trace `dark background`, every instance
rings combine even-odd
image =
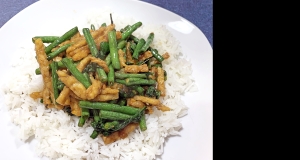
[[[213,0],[141,0],[149,3],[159,6],[177,14],[178,15],[188,20],[198,27],[204,34],[213,48]],[[39,0],[0,0],[0,28],[10,19],[15,15],[28,6]]]

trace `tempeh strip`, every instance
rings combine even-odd
[[[69,93],[70,95],[70,89],[68,87],[64,86],[63,90],[61,91],[57,99],[56,98],[56,102],[62,105],[70,105],[70,98]]]
[[[87,88],[86,92],[86,96],[88,100],[92,100],[93,99],[98,95],[101,93],[101,89],[102,85],[101,81],[97,80],[94,79],[93,76],[90,76],[91,82],[92,80],[92,85],[88,88]]]
[[[141,101],[145,103],[149,103],[149,104],[157,106],[161,104],[159,100],[154,98],[144,97],[146,96],[139,96],[137,95],[133,97],[135,100]]]
[[[144,65],[126,65],[125,68],[125,72],[132,73],[144,72],[148,72],[149,70],[147,64],[142,64]]]
[[[52,104],[53,96],[52,94],[51,96],[52,86],[52,81],[49,69],[49,65],[50,65],[49,61],[47,60],[47,56],[45,51],[45,47],[41,39],[40,38],[35,40],[35,49],[36,53],[37,61],[39,64],[41,72],[43,79],[44,84],[43,95],[43,103],[46,104]]]
[[[118,51],[119,59],[121,67],[122,68],[128,65],[126,65],[126,60],[124,56],[125,54],[122,49],[119,49]]]
[[[57,73],[59,77],[60,80],[69,88],[79,97],[83,99],[86,99],[86,90],[85,86],[81,83],[73,76],[68,75],[66,72],[62,71],[57,71]]]
[[[164,76],[164,70],[160,67],[158,67],[157,70],[157,88],[160,92],[160,94],[163,98],[166,94],[165,92],[166,88],[165,90],[165,85],[164,81],[165,83]]]
[[[81,116],[81,107],[79,105],[79,101],[76,99],[72,97],[71,96],[70,101],[71,113],[77,116]]]

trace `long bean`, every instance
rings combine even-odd
[[[91,84],[87,78],[80,72],[72,62],[72,60],[68,58],[64,58],[61,60],[62,62],[68,69],[77,80],[84,85],[85,88],[88,88]]]
[[[137,29],[141,26],[142,26],[142,22],[138,22],[134,24],[127,28],[122,34],[121,40],[125,40]]]
[[[107,74],[105,72],[102,68],[97,68],[96,71],[101,82],[106,83],[108,80]]]
[[[105,60],[105,58],[107,54],[109,51],[109,43],[104,41],[100,43],[100,50],[97,57],[103,60]]]
[[[111,111],[101,110],[100,111],[99,115],[101,119],[116,120],[125,120],[131,118],[132,118],[132,116],[127,114],[115,112]]]
[[[110,51],[111,61],[112,65],[114,69],[119,69],[121,68],[119,58],[117,47],[116,35],[116,31],[115,30],[111,30],[113,31],[108,32],[108,38]]]
[[[45,49],[46,54],[49,54],[53,48],[57,46],[61,43],[69,39],[73,36],[78,32],[78,28],[77,26],[73,28],[68,31],[60,37],[54,41],[49,45],[48,45]]]
[[[121,40],[121,41],[117,43],[117,49],[123,49],[125,46],[127,42],[125,40]]]
[[[99,122],[100,120],[99,114],[99,110],[95,109],[92,110],[94,119],[95,122]]]
[[[132,78],[147,78],[147,74],[145,73],[139,73],[141,74],[137,73],[132,73],[128,74],[130,73],[115,72],[114,75],[115,73],[115,78],[119,79]]]
[[[144,45],[141,49],[142,52],[144,52],[148,49],[154,38],[154,34],[155,33],[151,32],[148,37],[145,44]]]
[[[96,137],[99,135],[99,131],[98,133],[95,129],[90,136],[92,139],[98,138]]]
[[[108,79],[107,77],[108,85],[111,86],[114,84],[115,81],[114,70],[114,69],[111,63],[109,66]]]
[[[126,114],[131,115],[132,115],[136,114],[139,110],[140,109],[128,106],[121,106],[117,104],[108,103],[100,102],[81,101],[79,101],[79,105],[81,108],[94,109],[104,110],[108,111],[112,111]]]
[[[118,121],[114,120],[115,121],[107,122],[104,124],[104,129],[107,130],[111,129],[118,125],[120,123]]]
[[[50,60],[52,59],[64,51],[70,46],[73,44],[67,44],[65,45],[64,45],[59,48],[53,52],[52,52],[47,55],[47,59]]]
[[[143,111],[143,113],[140,120],[139,124],[141,131],[143,131],[147,130],[146,119],[145,118],[145,114]]]
[[[138,92],[139,95],[144,95],[144,93],[145,89],[139,85],[133,85],[129,87],[131,88]]]
[[[63,61],[59,61],[57,62],[58,66],[58,69],[66,68],[66,66],[61,62]],[[41,73],[40,68],[37,68],[35,71],[36,75],[42,74]],[[74,63],[76,66],[78,62],[74,62]],[[51,65],[50,68],[51,70]]]
[[[82,30],[85,38],[90,50],[92,55],[95,57],[97,57],[98,53],[98,49],[97,48],[94,40],[90,32],[89,28],[83,28]]]
[[[111,58],[110,54],[108,54],[105,59],[106,64],[109,66],[111,63]]]
[[[58,36],[36,36],[32,38],[32,40],[33,44],[35,40],[39,38],[41,39],[43,43],[51,43],[55,41],[55,40],[59,38]]]
[[[125,78],[127,79],[122,80],[124,79],[116,79],[115,82],[123,84],[127,86],[138,85],[152,85],[156,84],[156,81],[151,79],[134,78]]]
[[[158,53],[157,49],[151,49],[151,52],[154,57],[160,62],[161,62],[165,59]]]
[[[135,48],[132,56],[134,59],[138,59],[139,53],[141,52],[141,48],[144,46],[145,42],[145,41],[142,37],[138,42]]]
[[[50,63],[51,68],[52,80],[52,84],[54,97],[54,101],[56,100],[59,95],[58,89],[57,86],[58,80],[58,76],[56,72],[58,68],[58,66],[57,62],[54,61]]]
[[[80,127],[82,127],[87,119],[90,115],[89,113],[89,109],[85,108],[81,108],[81,116],[79,120],[78,125]]]

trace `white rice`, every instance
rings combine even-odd
[[[45,109],[44,105],[30,98],[29,94],[35,91],[39,91],[43,88],[42,77],[39,75],[35,75],[35,69],[39,67],[35,57],[34,45],[31,42],[19,48],[14,54],[15,61],[13,65],[12,74],[4,77],[8,77],[5,85],[0,89],[4,93],[5,103],[11,116],[11,121],[19,127],[19,138],[24,141],[28,140],[32,135],[37,140],[36,151],[37,155],[41,157],[47,157],[50,159],[105,159],[109,160],[118,159],[132,159],[147,160],[154,159],[163,153],[163,147],[165,142],[165,138],[172,135],[179,135],[179,129],[182,127],[179,118],[187,114],[187,108],[180,97],[186,92],[198,90],[191,75],[192,71],[191,64],[181,52],[180,44],[163,25],[144,25],[133,33],[135,36],[146,39],[150,32],[155,32],[155,37],[152,46],[162,53],[168,52],[171,55],[169,59],[163,61],[163,65],[168,74],[168,78],[166,84],[167,96],[161,100],[164,104],[172,109],[172,111],[164,112],[155,109],[153,114],[146,116],[147,130],[142,132],[138,128],[126,138],[105,146],[104,143],[100,137],[93,139],[89,137],[93,130],[90,125],[86,124],[82,127],[77,127],[78,118],[74,116],[72,117],[60,110],[52,109]],[[84,27],[89,27],[92,23],[98,28],[103,22],[110,23],[109,16],[109,10],[88,13],[86,21],[78,22],[78,26],[80,30]],[[113,17],[117,30],[127,25],[143,20],[138,20],[114,14]],[[67,30],[49,31],[50,32],[42,35],[60,35]]]

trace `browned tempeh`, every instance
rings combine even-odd
[[[125,138],[133,131],[134,131],[139,124],[137,123],[131,123],[127,125],[127,126],[120,130],[113,133],[108,136],[102,136],[102,138],[104,142],[106,145],[114,142],[120,139],[124,139]]]
[[[157,99],[143,96],[135,95],[133,98],[136,100],[141,101],[145,103],[146,103],[157,106],[161,104],[159,100]]]
[[[168,52],[165,53],[161,56],[165,59],[168,59],[170,56]]]
[[[71,90],[66,86],[65,85],[62,91],[61,91],[57,99],[56,98],[56,102],[62,105],[70,105],[70,92]]]
[[[138,60],[139,58],[139,61],[144,61],[149,58],[153,56],[151,52],[152,51],[147,51],[143,53],[139,56]]]
[[[127,101],[127,105],[130,106],[138,108],[143,108],[145,105],[146,104],[141,101],[137,100],[136,100],[133,98],[128,98]]]
[[[132,57],[132,55],[130,46],[130,42],[127,42],[126,47],[126,62],[134,64],[135,62]]]
[[[155,107],[158,107],[156,108],[162,111],[168,111],[172,110],[168,107],[162,104],[159,105]]]
[[[51,104],[54,100],[52,84],[52,79],[50,74],[49,67],[50,62],[47,60],[47,56],[45,52],[45,47],[41,39],[40,38],[35,40],[35,49],[36,53],[37,61],[39,64],[41,72],[43,79],[44,84],[43,93],[43,103],[46,104]]]
[[[119,99],[119,94],[118,93],[114,93],[112,94],[101,94],[95,97],[92,101],[104,102],[107,101]]]
[[[124,56],[125,54],[122,49],[120,49],[118,50],[119,60],[122,68],[128,65],[126,65],[126,60]]]
[[[87,45],[86,39],[85,39],[84,35],[81,35],[81,37],[76,39],[78,41],[74,42],[74,44],[72,46],[68,47],[68,49],[66,51],[68,54],[73,51],[79,48]],[[91,35],[93,38],[94,39],[103,34],[105,30],[106,27],[100,27],[99,29],[92,32]]]
[[[81,107],[79,105],[79,100],[75,99],[77,98],[71,97],[70,100],[71,113],[77,116],[81,116]]]
[[[109,72],[109,68],[106,63],[106,62],[98,58],[90,56],[91,62],[95,63],[103,68],[103,69],[107,74]]]
[[[158,67],[157,70],[157,88],[160,92],[160,94],[163,98],[166,94],[165,87],[164,73],[164,70],[160,67]]]
[[[41,92],[32,92],[30,95],[31,98],[35,99],[42,98],[43,97],[43,93]]]
[[[87,65],[91,62],[95,63],[103,68],[106,73],[110,72],[109,71],[109,69],[105,61],[102,60],[98,58],[94,57],[90,55],[87,56],[83,59],[81,60],[77,66],[77,68],[81,73]]]
[[[78,81],[74,76],[69,75],[65,72],[64,71],[60,71],[58,70],[57,72],[59,79],[79,97],[85,100],[86,98],[87,100],[86,93],[86,89],[83,84]]]
[[[147,64],[142,64],[144,65],[126,65],[125,68],[125,72],[132,73],[144,72],[148,72],[149,70]]]
[[[101,89],[102,85],[101,81],[94,79],[93,76],[90,76],[91,82],[92,82],[91,86],[87,88],[86,92],[86,96],[88,100],[92,100],[93,99],[101,93]]]
[[[74,60],[72,61],[78,61],[84,58],[90,54],[90,50],[88,46],[86,46],[88,45],[84,46],[73,51],[69,53],[68,57],[70,57]]]
[[[117,89],[115,89],[107,87],[107,88],[101,90],[101,94],[114,94],[119,93],[119,90]]]

